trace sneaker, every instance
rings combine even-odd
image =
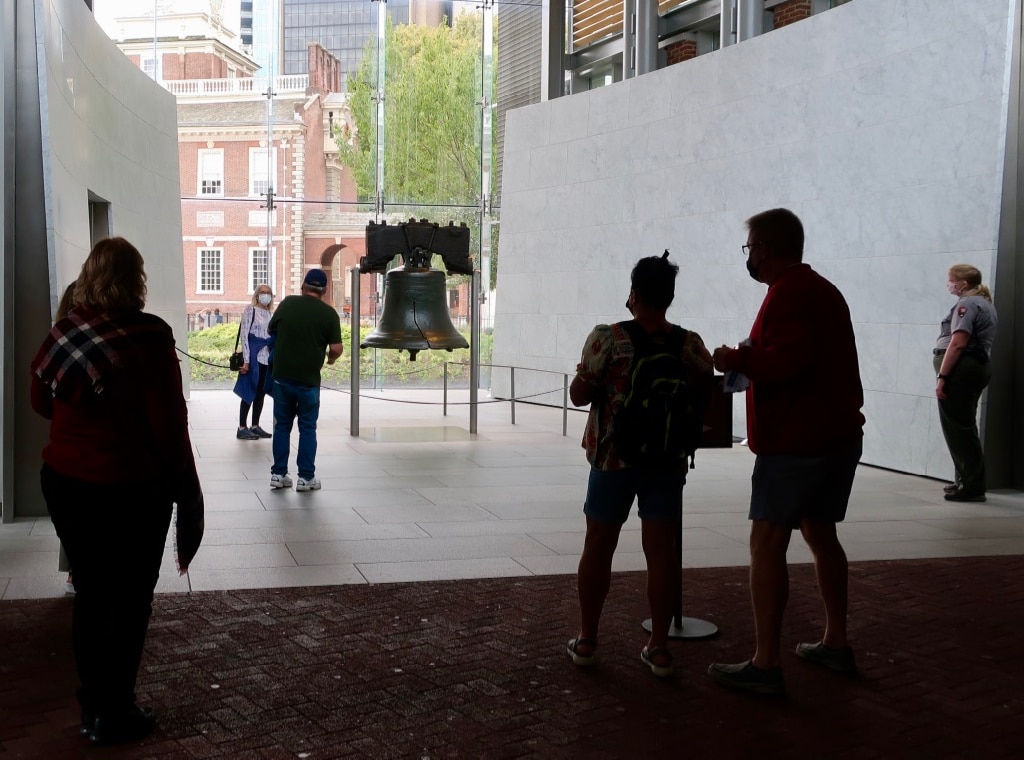
[[[260,437],[249,428],[241,427],[237,429],[236,438],[240,440],[256,440]]]
[[[65,581],[65,588],[64,593],[67,595],[74,595],[76,591],[73,581],[72,574],[69,574]]]
[[[295,490],[298,492],[312,491],[321,489],[321,484],[319,480],[314,477],[307,479],[299,477],[296,482]]]
[[[838,673],[853,674],[857,673],[857,668],[852,648],[848,646],[840,648],[832,648],[825,646],[823,642],[814,643],[799,643],[796,648],[796,655],[804,660],[821,666]]]
[[[271,489],[292,488],[292,479],[286,474],[282,475],[276,474],[272,474],[270,484]]]
[[[783,695],[785,691],[781,668],[763,669],[754,667],[751,660],[736,664],[726,664],[714,663],[709,666],[708,674],[716,683],[729,688],[764,695]]]
[[[952,483],[944,486],[943,491],[947,494],[956,492],[960,489],[960,485],[957,483]]]
[[[253,433],[259,438],[272,438],[272,434],[262,429],[259,425],[255,425],[249,429]]]

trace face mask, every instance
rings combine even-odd
[[[753,264],[749,257],[745,261],[746,268],[751,278],[758,282],[760,282],[758,275],[758,271],[757,267]]]
[[[262,306],[267,306],[271,303],[272,297],[270,294],[265,293],[261,293],[258,297],[258,301]]]
[[[948,281],[947,284],[947,289],[950,294],[956,296],[960,296],[960,290],[956,282]]]

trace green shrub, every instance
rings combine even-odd
[[[470,349],[459,349],[449,352],[442,350],[426,350],[418,352],[415,362],[409,362],[408,352],[391,349],[361,349],[360,354],[360,380],[362,384],[398,386],[440,387],[443,381],[444,363],[449,362],[449,382],[464,386],[469,380]],[[191,363],[191,381],[197,384],[232,384],[237,376],[227,368],[228,356],[233,352],[238,328],[237,324],[223,324],[188,334],[188,354],[194,359]],[[351,375],[351,360],[349,356],[351,333],[349,325],[342,324],[342,337],[345,353],[333,366],[325,366],[322,372],[323,385],[337,387],[349,385]],[[481,364],[489,363],[492,355],[493,335],[481,332]],[[469,340],[469,329],[459,331]],[[364,338],[369,332],[369,328],[363,328],[361,334]]]

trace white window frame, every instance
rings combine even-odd
[[[265,283],[275,290],[273,283],[274,277],[274,265],[275,259],[273,246],[269,250],[265,247],[261,246],[254,246],[249,248],[248,259],[248,292],[251,296],[255,291],[256,286],[262,283]],[[266,280],[256,281],[255,255],[257,251],[267,251],[267,267]]]
[[[268,187],[273,187],[276,176],[276,148],[270,148],[270,164],[268,172],[267,148],[261,148],[251,147],[249,151],[249,162],[248,185],[250,197],[261,197],[266,195]]]
[[[156,81],[160,81],[162,76],[161,67],[161,62],[160,57],[154,57],[152,55],[141,57],[140,66],[144,73]]]
[[[224,294],[224,249],[216,247],[202,247],[197,249],[196,256],[196,294]],[[216,257],[217,278],[219,281],[219,288],[204,288],[204,254],[214,254]]]
[[[201,197],[224,197],[224,149],[199,149],[197,153],[197,195]],[[207,182],[214,191],[210,192],[204,191],[204,186]]]

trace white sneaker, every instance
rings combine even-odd
[[[299,477],[296,482],[295,489],[298,492],[317,490],[321,490],[321,484],[319,480],[314,477],[308,480],[301,477]]]
[[[286,474],[284,475],[272,474],[270,484],[271,489],[291,488],[293,484],[291,478]],[[298,479],[301,484],[303,479]]]

